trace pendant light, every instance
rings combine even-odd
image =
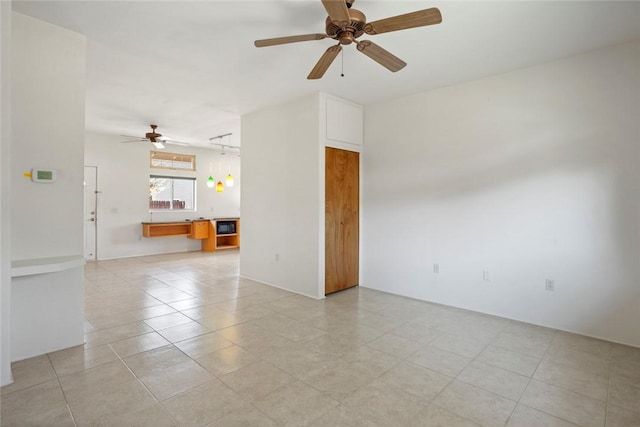
[[[229,170],[228,174],[226,178],[226,183],[227,187],[233,187],[234,183],[234,181],[233,177],[231,173],[231,166],[229,162]]]
[[[227,187],[233,187],[233,176],[231,176],[231,164],[229,164],[229,173],[226,180]],[[221,151],[220,155],[223,156],[228,153],[225,153],[224,151],[224,144],[222,147],[222,153]]]
[[[218,181],[216,185],[216,192],[220,193],[223,192],[224,192],[224,186],[222,182],[223,181]],[[219,162],[219,175],[221,175],[221,165]]]
[[[225,138],[231,137],[232,133],[227,133],[209,138],[211,145],[219,146],[221,150],[220,155],[224,156],[228,153],[224,150],[233,148],[238,150],[238,157],[240,156],[239,152],[239,148],[225,143],[224,144]],[[231,172],[231,167],[230,163],[228,164],[229,168],[228,173],[225,179],[226,186],[233,187],[234,183],[234,178]],[[219,180],[215,185],[217,192],[224,192],[224,186],[223,181]],[[221,169],[221,162],[219,165],[219,173],[222,178]],[[221,142],[214,142],[218,140]]]
[[[212,172],[212,164],[210,161],[210,175],[207,180],[207,187],[209,188],[213,188],[215,185],[215,181],[212,176],[211,174]]]
[[[233,178],[232,174],[231,176],[231,171],[230,162],[229,165],[229,170],[228,174],[226,178],[226,183],[227,187],[232,187],[234,183]],[[226,155],[225,148],[225,147],[223,144],[220,155],[222,156]]]

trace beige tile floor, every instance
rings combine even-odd
[[[91,263],[86,266],[86,345],[13,363],[15,382],[1,390],[1,426],[278,426],[605,426],[640,426],[640,349],[360,288],[352,289],[318,301],[238,278],[238,252],[198,253],[166,255]]]

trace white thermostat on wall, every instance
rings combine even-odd
[[[33,182],[44,183],[51,183],[55,181],[57,175],[55,170],[35,169],[31,169],[31,178]]]

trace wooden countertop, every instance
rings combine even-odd
[[[186,224],[199,221],[209,221],[213,219],[189,219],[191,220],[177,221],[162,221],[146,222],[142,222],[143,225],[150,224],[156,225],[161,224]]]
[[[146,222],[142,222],[142,224],[182,224],[195,222],[200,221],[209,221],[214,220],[218,221],[225,220],[239,220],[239,218],[198,218],[194,219],[190,219],[182,221],[164,221]]]

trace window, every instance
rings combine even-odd
[[[192,178],[172,177],[151,175],[149,183],[149,210],[195,210],[195,199],[196,179]]]
[[[182,170],[190,170],[195,171],[196,167],[195,160],[196,156],[194,155],[183,154],[154,151],[150,151],[150,167],[153,168],[165,169]]]

